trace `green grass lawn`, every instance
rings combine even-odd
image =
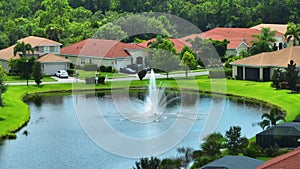
[[[95,73],[100,73],[96,71],[91,71],[77,70],[77,71],[79,74],[79,79],[82,79],[83,80],[87,77],[95,77]],[[99,74],[102,76],[106,76],[107,73],[108,77],[108,78],[113,79],[113,78],[117,78],[130,77],[126,74],[118,73],[109,73],[103,72]]]
[[[24,84],[27,80],[23,78],[20,78],[20,76],[6,76],[6,78],[5,78],[7,83],[13,83],[24,82]],[[44,76],[42,80],[42,82],[48,82],[57,81],[49,76]],[[32,78],[27,81],[31,82],[34,82],[34,79]]]
[[[212,92],[230,95],[234,95],[249,99],[255,99],[261,102],[267,102],[267,104],[277,106],[283,109],[287,113],[286,120],[291,122],[296,116],[300,115],[300,106],[298,102],[300,99],[300,94],[292,94],[287,90],[276,90],[270,87],[271,82],[258,82],[221,79],[210,79],[206,76],[200,76],[195,78],[192,77],[186,78],[166,79],[157,79],[158,84],[161,82],[170,88],[176,89],[178,88],[183,89],[187,89],[195,91]],[[141,81],[137,80],[135,81],[120,81],[110,82],[104,85],[86,85],[85,83],[67,84],[49,84],[38,87],[36,85],[22,86],[9,86],[7,92],[3,94],[3,96],[5,107],[0,109],[0,137],[8,134],[17,130],[29,120],[29,115],[30,115],[28,107],[22,100],[22,99],[26,93],[64,91],[70,91],[72,88],[80,90],[86,90],[105,89],[109,90],[112,88],[117,89],[128,88],[129,86],[134,88],[145,87],[149,84],[148,80]],[[226,88],[226,90],[221,90],[222,88]]]

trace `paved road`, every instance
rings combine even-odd
[[[77,79],[73,77],[65,78],[60,78],[53,76],[51,77],[58,81],[48,82],[42,82],[42,84],[53,84],[68,83],[85,82],[85,80]],[[135,80],[139,80],[138,76],[136,75],[130,75],[130,77],[122,78],[107,79],[109,80],[107,81],[126,81]],[[195,72],[187,74],[191,77],[193,76],[206,75],[209,73],[207,72]],[[9,85],[25,85],[28,83],[24,82],[18,82],[14,83],[6,83]],[[184,74],[169,74],[169,77],[183,77],[186,75]],[[166,78],[168,76],[160,74],[155,74],[156,79],[162,78]],[[150,77],[150,73],[148,73],[144,79],[149,79]],[[27,84],[31,85],[35,85],[37,83],[33,82],[30,82]]]

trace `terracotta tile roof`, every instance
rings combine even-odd
[[[261,31],[257,29],[241,28],[216,28],[212,29],[203,33],[198,34],[194,34],[181,38],[181,40],[185,41],[189,39],[195,40],[194,39],[197,37],[199,37],[203,39],[224,40],[225,39],[229,40],[230,42],[227,47],[229,49],[236,49],[245,39],[246,44],[249,46],[251,46],[251,40],[252,42],[255,38],[251,35],[256,35],[261,33]],[[277,33],[277,36],[283,36],[283,34],[281,33]]]
[[[131,55],[125,50],[128,49],[141,49],[142,47],[135,44],[128,44],[121,42],[113,40],[95,39],[91,38],[76,43],[61,49],[61,55],[81,56],[102,57],[111,58],[124,57],[128,57]]]
[[[5,60],[16,59],[20,58],[20,55],[17,53],[15,57],[13,53],[15,45],[12,46],[11,46],[7,48],[0,50],[0,59]]]
[[[58,56],[53,54],[47,54],[38,59],[39,62],[44,63],[51,63],[64,62],[68,62],[70,63],[71,61],[67,59],[66,59],[63,57]]]
[[[32,47],[41,46],[51,46],[62,45],[61,43],[48,39],[40,37],[32,36],[31,36],[18,40],[18,42],[23,42],[31,44]]]
[[[261,24],[251,27],[251,29],[256,29],[261,30],[262,28],[269,27],[272,31],[276,31],[281,33],[284,34],[285,34],[285,33],[287,29],[287,24]]]
[[[179,53],[182,49],[184,46],[189,46],[189,43],[186,42],[180,39],[178,39],[170,38],[170,41],[174,43],[174,47],[175,47],[177,52]],[[148,48],[148,43],[156,40],[156,38],[154,38],[140,43],[137,45],[144,47],[144,48]]]
[[[273,158],[259,166],[255,169],[299,169],[300,167],[300,147],[299,147],[294,150],[290,152],[277,157]]]
[[[287,67],[287,63],[288,65],[291,59],[292,60],[298,65],[296,66],[300,66],[300,59],[299,55],[300,51],[300,46],[295,46],[293,47],[289,47],[278,51],[270,52],[266,52],[255,55],[248,57],[232,62],[230,63],[233,65],[242,65],[257,66],[261,67],[265,66],[270,67]]]

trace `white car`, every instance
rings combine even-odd
[[[55,72],[55,76],[59,77],[60,78],[68,78],[69,75],[68,74],[66,70],[57,70],[59,71]]]

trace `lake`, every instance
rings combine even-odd
[[[111,94],[107,93],[97,93],[96,95],[92,94],[59,95],[42,96],[37,103],[32,102],[28,103],[31,114],[31,118],[28,124],[17,133],[17,139],[13,140],[6,140],[0,143],[0,169],[30,168],[32,169],[45,168],[99,168],[108,169],[131,168],[138,159],[120,156],[107,151],[106,147],[102,148],[83,128],[81,119],[78,119],[78,107],[74,106],[78,101],[85,108],[86,113],[101,110],[93,119],[103,119],[117,132],[124,136],[138,139],[155,137],[168,130],[175,122],[178,118],[189,120],[194,124],[185,137],[176,145],[166,152],[157,155],[160,157],[175,157],[177,147],[191,147],[195,149],[199,149],[200,142],[199,138],[201,134],[204,124],[216,123],[216,131],[224,134],[229,127],[239,125],[242,129],[242,135],[251,138],[257,133],[261,131],[260,127],[254,124],[260,121],[262,113],[268,112],[269,108],[259,104],[228,98],[224,99],[224,107],[222,107],[223,112],[220,117],[220,121],[206,121],[207,112],[214,109],[215,106],[221,105],[222,99],[217,99],[202,95],[196,97],[192,94],[187,94],[184,104],[177,98],[169,104],[162,115],[151,123],[139,123],[128,120],[124,114],[120,114],[118,106],[115,106]],[[129,98],[132,105],[138,112],[142,109],[145,96],[144,92],[131,92]],[[184,106],[187,110],[192,105],[196,105],[198,109],[196,113],[196,119],[192,120],[185,116],[179,116],[178,110]],[[124,151],[130,152],[132,150],[130,146],[123,146],[122,140],[109,140],[111,145],[118,146]],[[118,105],[127,109],[128,98],[120,92],[117,101]],[[154,143],[149,145],[149,149],[153,149],[160,144],[166,144],[172,141],[172,138],[161,143]],[[101,137],[110,137],[105,133],[96,133]],[[97,108],[88,105],[94,102],[97,106]],[[178,97],[178,94],[171,94],[171,97]]]

